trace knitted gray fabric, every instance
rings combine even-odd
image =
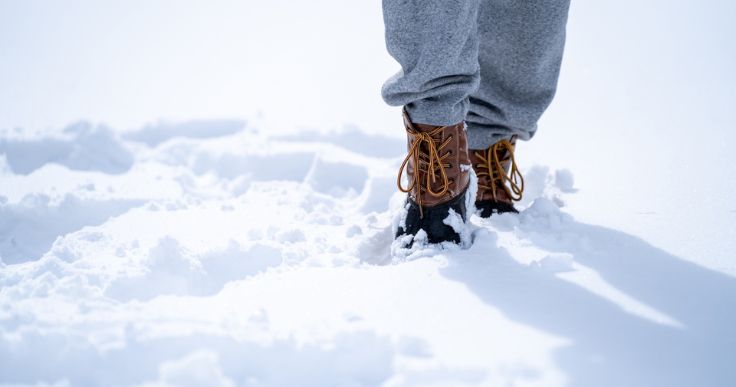
[[[555,94],[564,45],[569,0],[383,0],[383,8],[388,52],[400,63],[402,69],[385,83],[382,90],[383,99],[391,106],[405,106],[412,120],[417,123],[435,125],[450,125],[465,120],[468,127],[468,140],[470,149],[484,149],[501,139],[516,135],[523,140],[531,139],[537,128],[537,122]]]

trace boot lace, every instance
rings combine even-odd
[[[441,152],[453,140],[451,135],[440,143],[441,139],[440,135],[445,127],[440,127],[429,132],[422,132],[407,128],[407,132],[415,139],[400,167],[397,179],[397,186],[400,191],[407,193],[418,187],[420,191],[416,196],[420,211],[420,216],[423,217],[422,202],[422,192],[427,192],[430,196],[439,197],[447,193],[450,187],[450,181],[444,169],[451,168],[451,164],[447,163],[446,159],[452,153],[449,151],[440,156]],[[416,170],[407,187],[403,187],[401,179],[411,159]],[[433,190],[432,185],[436,183],[437,178],[441,179],[441,188],[437,191]]]
[[[479,188],[490,190],[495,201],[498,201],[497,194],[497,187],[501,187],[512,201],[517,201],[521,200],[524,189],[524,179],[516,164],[514,153],[514,146],[509,140],[503,139],[496,143],[485,151],[475,151],[476,157],[481,160],[481,163],[475,166],[476,174],[479,178],[483,177],[487,177],[490,182],[490,186],[480,183],[478,184]],[[509,172],[504,169],[502,163],[510,160]]]

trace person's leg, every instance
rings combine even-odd
[[[502,139],[509,139],[514,135],[523,140],[531,139],[537,128],[537,121],[554,98],[564,46],[569,0],[481,0],[478,18],[479,48],[479,60],[481,76],[480,86],[470,98],[470,108],[467,117],[469,148],[474,149],[486,149]]]
[[[481,85],[470,98],[470,106],[467,118],[469,152],[478,180],[478,187],[475,205],[482,217],[488,217],[494,213],[517,212],[512,202],[520,200],[524,190],[524,180],[516,165],[514,152],[517,139],[529,140],[536,131],[539,118],[551,102],[555,94],[564,45],[569,0],[482,0],[479,11],[479,62],[481,69]]]
[[[464,121],[469,107],[469,95],[478,88],[480,73],[478,58],[477,15],[479,0],[383,0],[383,6],[386,30],[386,41],[389,52],[401,65],[402,70],[385,83],[381,93],[388,105],[404,106],[404,126],[408,136],[408,153],[401,167],[397,181],[400,190],[409,194],[397,226],[396,237],[401,246],[413,245],[416,238],[432,243],[449,242],[463,242],[462,224],[467,221],[467,209],[474,199],[474,186],[470,186],[471,172]],[[407,178],[406,183],[401,182],[404,174]]]
[[[383,0],[386,44],[389,52],[399,63],[402,69],[385,83],[382,89],[382,97],[390,106],[404,106],[413,122],[431,125],[454,125],[464,120],[468,110],[468,97],[478,88],[479,80],[477,21],[479,0]]]

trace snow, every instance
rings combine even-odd
[[[379,2],[349,5],[331,0],[296,4],[279,0],[256,7],[239,2],[128,2],[125,7],[77,0],[58,5],[33,1],[0,6],[0,46],[6,54],[0,64],[0,310],[0,386],[724,386],[736,379],[736,233],[732,116],[735,52],[723,36],[733,36],[732,4],[711,0],[708,7],[658,1],[656,6],[629,2],[573,3],[567,51],[558,96],[533,141],[518,145],[517,158],[527,183],[520,214],[502,214],[487,220],[474,216],[467,227],[448,216],[447,223],[463,229],[467,245],[426,246],[419,234],[410,250],[392,239],[403,212],[404,196],[396,192],[396,173],[406,150],[398,110],[386,108],[377,93],[382,80],[396,69],[383,47]]]
[[[528,192],[520,215],[505,214],[486,220],[473,216],[469,227],[446,221],[469,235],[472,247],[422,245],[420,234],[410,251],[391,253],[393,218],[388,202],[404,203],[392,186],[402,155],[403,141],[384,138],[396,157],[371,154],[371,148],[352,150],[314,138],[285,140],[247,126],[224,134],[213,120],[212,137],[175,136],[159,143],[141,146],[133,138],[110,131],[99,142],[75,143],[77,156],[89,160],[87,165],[48,162],[30,171],[11,167],[2,174],[0,251],[4,264],[0,272],[0,359],[3,383],[90,385],[284,385],[531,385],[715,385],[732,373],[735,279],[679,259],[621,231],[580,223],[561,207],[576,196],[571,172],[537,165],[526,170]],[[98,160],[100,154],[116,161],[118,154],[104,149],[121,149],[133,160],[125,171],[104,169],[114,161]],[[35,154],[46,148],[46,137],[18,139]],[[59,175],[59,182],[39,183],[50,175]],[[128,189],[133,182],[147,186],[145,190]]]

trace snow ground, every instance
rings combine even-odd
[[[394,193],[395,173],[401,160],[403,141],[350,130],[334,135],[269,136],[247,125],[224,121],[199,122],[119,134],[104,127],[79,124],[67,128],[57,137],[17,138],[4,134],[0,218],[0,312],[2,381],[8,383],[76,385],[237,385],[256,386],[333,385],[380,385],[665,386],[715,385],[734,378],[736,279],[683,260],[621,231],[577,221],[560,206],[576,197],[572,173],[537,165],[526,170],[528,191],[520,216],[503,215],[489,221],[473,217],[473,246],[469,249],[418,249],[405,256],[391,256],[391,201],[400,203],[401,196]]]
[[[519,157],[529,184],[521,215],[473,220],[471,249],[421,250],[392,257],[389,206],[398,204],[394,179],[404,148],[397,110],[385,107],[377,94],[381,83],[396,67],[383,50],[379,2],[352,4],[330,0],[296,3],[283,0],[253,4],[237,1],[188,2],[131,0],[124,5],[89,0],[0,2],[0,318],[0,386],[119,386],[728,386],[736,379],[736,225],[733,109],[736,93],[733,3],[719,0],[700,2],[573,2],[567,51],[558,95],[533,142],[520,146]]]

